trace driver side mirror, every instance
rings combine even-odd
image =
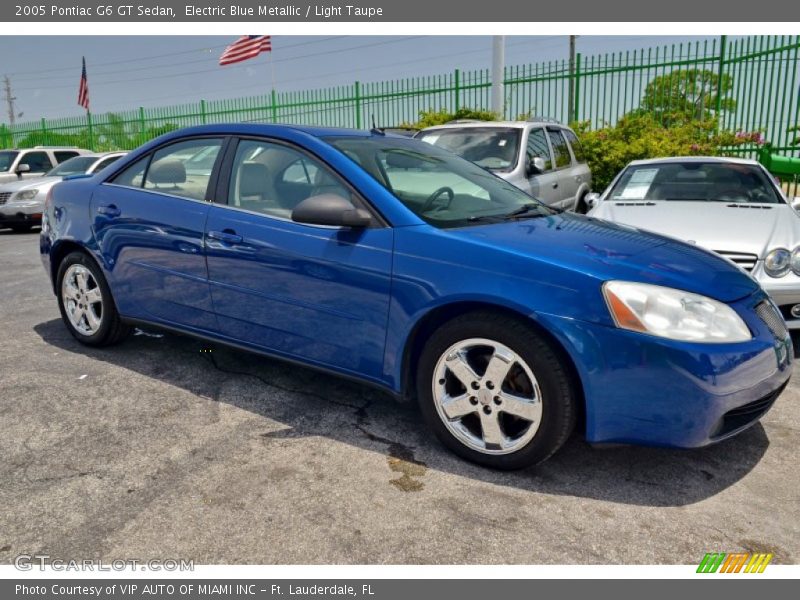
[[[357,208],[347,199],[336,194],[321,194],[307,198],[298,204],[292,212],[291,217],[293,221],[306,224],[360,228],[368,227],[371,223],[371,216],[366,210]]]
[[[527,172],[528,176],[539,174],[543,173],[546,169],[546,165],[544,159],[540,157],[533,157],[529,162],[527,168]]]
[[[585,200],[586,206],[590,209],[594,208],[600,201],[600,193],[590,192],[585,196]]]
[[[19,164],[16,168],[16,173],[21,175],[21,174],[30,172],[31,170],[30,166],[26,163],[21,163],[23,164]]]

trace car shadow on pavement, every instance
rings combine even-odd
[[[770,443],[761,423],[731,439],[696,451],[622,446],[594,448],[575,434],[556,455],[540,466],[517,472],[494,471],[465,462],[442,447],[428,431],[414,403],[400,402],[378,390],[288,363],[153,329],[138,332],[119,346],[97,349],[84,347],[71,337],[59,319],[37,324],[33,329],[48,345],[128,370],[183,389],[202,398],[228,404],[265,418],[265,431],[259,434],[265,441],[320,436],[386,455],[392,470],[404,475],[391,483],[405,491],[417,491],[419,474],[434,470],[502,486],[544,494],[573,496],[640,506],[685,506],[712,497],[740,480],[758,464]]]

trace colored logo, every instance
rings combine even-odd
[[[697,569],[696,573],[763,573],[765,569],[774,556],[772,553],[707,553],[700,563]]]

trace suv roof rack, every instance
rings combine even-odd
[[[457,124],[478,123],[482,123],[487,122],[479,119],[478,119],[455,119],[447,122],[444,124]]]
[[[563,124],[559,120],[551,117],[541,116],[532,116],[525,120],[528,122],[540,122],[558,124]]]
[[[76,146],[57,146],[41,145],[37,145],[32,148],[35,149],[80,149]]]

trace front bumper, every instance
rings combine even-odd
[[[42,215],[44,208],[43,202],[39,200],[33,200],[29,201],[15,202],[0,204],[0,224],[5,223],[33,223],[37,224],[41,222]]]
[[[793,350],[788,333],[775,335],[753,308],[768,297],[762,290],[746,299],[731,305],[744,319],[754,336],[750,341],[733,344],[703,344],[678,342],[601,325],[553,316],[543,316],[544,325],[556,333],[571,355],[581,378],[586,406],[586,439],[591,442],[612,442],[687,448],[704,446],[734,435],[752,425],[768,411],[787,383],[791,374]]]

